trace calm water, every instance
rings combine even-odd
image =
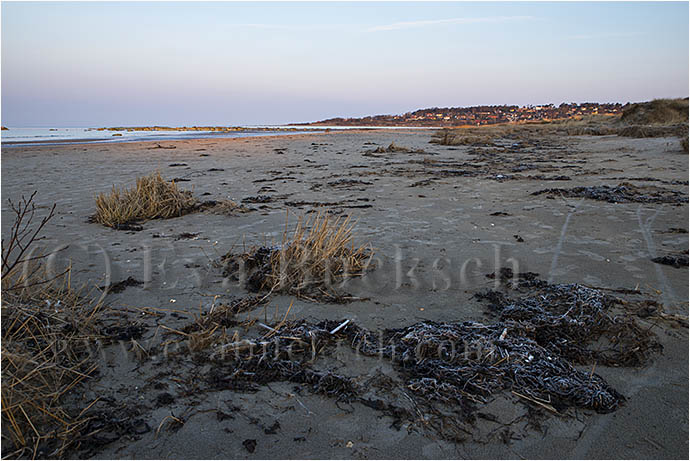
[[[274,126],[247,126],[243,132],[181,131],[99,131],[87,128],[12,128],[2,131],[0,138],[5,148],[20,144],[25,145],[35,144],[75,142],[112,142],[135,141],[157,141],[187,139],[208,138],[216,137],[223,138],[230,138],[284,135],[302,132],[320,132],[326,129],[341,130],[371,128],[382,128],[380,127],[323,127],[313,128],[284,126],[280,128],[295,128],[299,131],[250,131],[257,128],[277,128]],[[409,129],[409,127],[393,127],[389,129]],[[121,136],[113,136],[113,134],[121,134]]]
[[[17,143],[27,144],[42,143],[87,142],[97,141],[102,142],[143,141],[155,141],[218,137],[233,138],[244,137],[288,134],[296,132],[288,132],[244,131],[240,132],[182,131],[99,131],[87,128],[73,128],[12,128],[1,132],[1,142],[7,146]],[[122,136],[112,136],[118,134]]]

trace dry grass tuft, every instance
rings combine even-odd
[[[88,421],[81,412],[76,414],[62,406],[65,397],[82,382],[92,377],[99,366],[90,348],[97,336],[96,319],[101,306],[82,299],[69,285],[66,278],[39,289],[16,291],[4,291],[1,311],[2,331],[2,420],[3,456],[18,457],[37,456],[39,449],[46,456],[60,455],[73,441]],[[83,402],[84,409],[92,402]]]
[[[223,344],[227,344],[239,341],[238,327],[247,329],[254,325],[256,318],[252,318],[249,314],[253,309],[264,304],[269,296],[256,296],[239,299],[229,303],[215,304],[215,300],[209,311],[202,315],[195,315],[193,321],[180,330],[164,327],[168,334],[177,335],[178,339],[169,342],[185,342],[186,350],[182,349],[181,353],[191,352],[196,353]],[[241,314],[247,314],[243,320],[237,317]]]
[[[135,187],[131,189],[113,187],[112,191],[108,194],[101,193],[96,198],[96,213],[93,218],[94,221],[109,227],[115,228],[121,225],[158,218],[169,218],[183,215],[193,209],[196,204],[196,200],[189,191],[180,190],[175,182],[166,182],[158,172],[145,176],[137,178]]]
[[[300,217],[294,231],[290,234],[286,226],[281,244],[272,248],[260,247],[240,255],[227,254],[224,258],[226,275],[237,274],[245,278],[247,288],[252,291],[268,290],[272,292],[290,293],[303,298],[315,300],[344,301],[351,299],[338,293],[336,285],[347,278],[364,275],[373,255],[373,251],[370,245],[355,246],[353,242],[353,232],[354,224],[349,216],[344,218],[335,218],[325,213],[319,213],[308,217]]]
[[[34,195],[16,205],[10,203],[15,215],[15,222],[10,231],[7,246],[3,238],[2,305],[0,309],[2,346],[1,350],[2,384],[1,388],[3,457],[19,458],[60,456],[77,439],[88,420],[84,415],[92,402],[81,402],[83,406],[69,409],[64,404],[67,395],[81,383],[94,375],[98,365],[90,348],[97,333],[96,320],[101,309],[100,303],[87,300],[71,287],[69,271],[57,277],[47,275],[43,262],[46,255],[33,256],[33,247],[40,238],[38,233],[53,215],[53,210],[37,224],[31,224],[34,217]]]

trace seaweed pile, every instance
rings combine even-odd
[[[688,198],[681,192],[656,186],[639,186],[628,183],[621,183],[616,186],[600,185],[602,186],[581,186],[568,189],[564,188],[557,188],[545,189],[534,192],[530,195],[541,195],[545,194],[554,195],[561,195],[565,197],[581,197],[613,203],[630,203],[634,202],[645,203],[672,203],[677,204],[688,203]]]
[[[653,258],[652,261],[658,264],[669,265],[675,268],[688,267],[689,265],[689,258],[686,250],[685,254],[670,254],[658,257]]]
[[[584,168],[586,161],[574,159],[574,153],[567,150],[567,144],[562,138],[552,137],[533,137],[526,131],[518,133],[504,133],[490,142],[488,146],[482,143],[481,137],[474,136],[457,138],[459,144],[470,144],[467,153],[472,158],[468,161],[436,159],[427,158],[421,159],[411,159],[407,163],[414,166],[399,166],[389,169],[377,170],[381,173],[412,178],[426,176],[435,179],[451,177],[482,177],[486,179],[499,181],[512,180],[557,181],[571,180],[570,176],[561,173],[566,169],[573,174],[593,174]],[[476,139],[477,143],[469,138]]]
[[[610,366],[637,366],[646,362],[648,351],[659,348],[652,333],[640,326],[632,315],[616,313],[615,308],[624,304],[621,299],[604,294],[601,290],[578,284],[551,284],[539,279],[532,273],[513,274],[509,268],[503,268],[499,274],[501,281],[518,297],[510,297],[498,291],[492,291],[476,294],[477,298],[488,301],[491,310],[498,314],[500,321],[524,334],[552,353],[582,365],[595,363]]]
[[[393,416],[398,427],[403,420],[413,423],[423,421],[444,437],[457,438],[481,415],[481,406],[503,392],[508,392],[541,409],[560,415],[569,408],[583,408],[602,413],[616,411],[626,399],[595,372],[596,365],[635,367],[645,363],[651,353],[660,349],[652,334],[641,327],[636,318],[653,315],[659,307],[653,302],[635,311],[621,299],[605,294],[601,290],[576,284],[552,284],[539,280],[534,273],[514,274],[507,268],[498,273],[505,292],[489,291],[476,296],[489,302],[489,310],[495,317],[495,323],[422,321],[403,328],[370,331],[350,321],[282,321],[273,327],[261,324],[269,332],[261,337],[241,340],[237,337],[206,351],[214,366],[206,373],[206,382],[215,390],[256,391],[260,385],[278,381],[285,381],[307,386],[310,391],[344,402],[358,402]],[[358,376],[345,376],[323,368],[318,359],[331,356],[343,344],[352,352],[392,363],[401,381],[386,387],[386,393],[411,393],[414,410],[398,406],[400,399],[392,398],[390,402],[369,399],[371,387]],[[592,370],[580,371],[575,365],[593,365]]]

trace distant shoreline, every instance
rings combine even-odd
[[[103,144],[141,142],[161,142],[180,141],[198,139],[241,139],[257,137],[282,136],[288,136],[304,134],[316,134],[328,132],[332,129],[328,127],[273,129],[263,128],[246,128],[234,130],[215,130],[201,129],[209,127],[181,127],[173,128],[171,127],[146,127],[84,128],[72,138],[64,138],[52,139],[34,135],[28,135],[25,139],[2,136],[1,141],[1,147],[8,148],[22,146],[35,146],[81,144],[90,144],[94,143]],[[433,129],[438,127],[334,127],[332,131],[349,131],[347,132],[374,130],[418,129]],[[103,132],[95,137],[84,137],[87,132]],[[45,128],[40,130],[52,132],[56,129]],[[27,130],[24,128],[15,128],[14,130]]]

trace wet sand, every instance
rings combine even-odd
[[[365,279],[348,285],[348,293],[368,300],[346,304],[323,304],[281,295],[271,296],[267,317],[282,318],[291,302],[290,318],[349,319],[370,330],[403,327],[423,319],[438,321],[486,320],[486,307],[472,295],[493,285],[484,275],[512,261],[554,283],[580,283],[595,287],[638,289],[661,301],[665,313],[688,316],[688,268],[655,264],[651,258],[688,251],[688,234],[672,231],[688,227],[688,203],[614,203],[577,197],[530,195],[540,190],[626,183],[663,188],[688,195],[688,158],[674,138],[631,139],[614,136],[551,137],[520,147],[505,139],[503,154],[482,147],[429,145],[429,130],[378,130],[243,138],[107,144],[12,147],[2,151],[2,233],[6,235],[12,219],[5,200],[37,192],[38,205],[57,203],[57,217],[46,226],[44,246],[60,250],[55,264],[72,263],[72,279],[92,286],[134,278],[145,283],[105,296],[105,301],[127,319],[145,327],[139,343],[146,349],[167,340],[162,326],[176,330],[218,302],[248,295],[238,284],[224,280],[216,261],[231,249],[281,240],[288,208],[290,226],[298,215],[316,208],[356,218],[355,240],[375,247],[379,267]],[[578,409],[544,418],[541,430],[514,422],[529,411],[527,404],[509,393],[501,394],[482,411],[495,415],[497,421],[477,420],[477,431],[463,443],[450,443],[417,423],[391,428],[392,418],[361,404],[344,405],[285,383],[273,383],[249,393],[205,389],[200,376],[209,371],[190,354],[182,363],[169,361],[161,354],[139,360],[115,345],[104,350],[100,375],[78,391],[86,402],[100,395],[113,406],[133,407],[152,430],[120,438],[91,454],[99,458],[684,458],[688,456],[688,328],[662,323],[650,326],[665,349],[642,368],[596,367],[596,372],[628,399],[623,408],[605,415]],[[116,231],[87,221],[94,211],[94,196],[115,186],[132,185],[136,177],[157,170],[204,201],[269,196],[269,200],[246,200],[250,212],[231,216],[195,213],[172,219],[148,221],[139,232]],[[328,362],[333,369],[364,382],[377,375],[396,376],[391,364],[345,352]],[[187,421],[176,432],[160,425],[171,413]],[[407,152],[372,152],[391,143],[409,148]],[[440,260],[447,261],[446,280],[437,269]],[[164,392],[173,396],[172,402],[155,401]],[[257,440],[253,453],[242,442]],[[198,234],[190,238],[179,238],[182,233]],[[252,315],[264,317],[260,307]]]

